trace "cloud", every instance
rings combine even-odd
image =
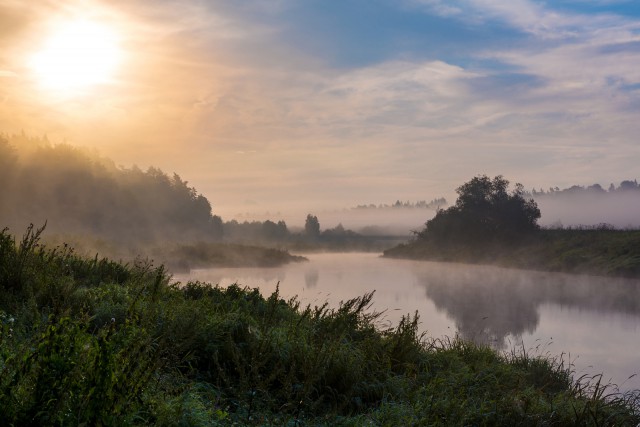
[[[464,22],[490,26],[500,22],[518,31],[526,33],[543,40],[556,40],[578,38],[586,31],[598,30],[604,26],[610,26],[625,19],[613,12],[607,13],[606,9],[598,13],[589,13],[584,9],[579,9],[572,11],[552,6],[557,5],[553,2],[540,2],[529,0],[462,0],[456,3],[455,12],[449,13],[442,13],[438,8],[445,7],[449,3],[438,0],[414,0],[415,3],[422,4],[429,12],[446,17],[451,17],[460,21]],[[604,0],[598,5],[607,5],[617,3]],[[595,1],[588,4],[595,5]]]
[[[528,0],[512,0],[508,1],[498,0],[468,0],[469,5],[486,17],[499,19],[518,29],[540,36],[547,36],[559,37],[567,35],[567,32],[561,31],[571,23],[575,24],[575,19],[547,10],[539,4]]]
[[[458,16],[462,14],[463,10],[461,7],[453,5],[449,1],[443,0],[411,0],[410,2],[414,4],[420,5],[424,7],[430,12],[442,17],[447,17]]]
[[[553,4],[521,0],[406,1],[398,13],[395,2],[374,2],[370,7],[385,7],[369,15],[367,24],[346,26],[348,19],[333,21],[333,13],[343,13],[341,1],[319,22],[313,22],[315,10],[301,12],[306,3],[289,0],[234,2],[217,1],[139,0],[97,2],[101,14],[121,26],[130,56],[116,83],[90,97],[65,102],[40,99],[28,86],[12,53],[26,49],[38,34],[35,30],[54,11],[65,13],[86,2],[48,2],[42,13],[32,15],[25,2],[0,0],[0,6],[10,5],[19,25],[10,31],[0,25],[0,45],[21,47],[0,57],[0,78],[13,84],[0,86],[0,124],[98,147],[121,164],[155,165],[183,175],[219,208],[251,199],[272,211],[285,203],[351,206],[355,197],[367,202],[444,197],[467,178],[479,173],[500,174],[532,186],[567,186],[586,181],[619,181],[619,170],[632,170],[640,150],[633,145],[640,128],[638,121],[640,70],[640,24],[632,18],[613,14],[584,14],[554,9]],[[348,60],[362,51],[374,52],[362,61]],[[373,32],[385,35],[371,42],[366,36]],[[321,43],[295,43],[319,37]],[[350,2],[349,18],[359,12]]]

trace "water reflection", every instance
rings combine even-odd
[[[427,297],[433,301],[438,309],[443,311],[454,321],[459,334],[464,338],[483,343],[489,343],[498,348],[504,348],[509,338],[533,333],[540,323],[540,307],[546,304],[581,310],[587,310],[599,313],[622,313],[640,317],[640,280],[618,279],[504,269],[494,267],[453,264],[425,263],[427,265],[415,265],[414,269],[418,283],[425,288]]]
[[[188,274],[175,276],[176,281],[201,280],[224,286],[234,283],[259,288],[267,296],[278,287],[283,298],[298,296],[302,304],[321,305],[326,302],[335,308],[342,301],[376,290],[372,310],[385,311],[385,327],[396,326],[402,316],[419,311],[421,320],[420,329],[435,338],[457,334],[465,338],[506,349],[524,340],[527,349],[535,347],[535,342],[545,344],[552,342],[545,350],[553,354],[570,354],[577,372],[590,374],[603,372],[627,390],[640,388],[640,377],[627,381],[628,376],[640,370],[640,281],[503,269],[494,267],[382,259],[375,254],[308,254],[309,262],[292,264],[278,268],[224,269],[195,270]]]
[[[319,271],[315,268],[311,268],[305,272],[305,283],[307,287],[307,288],[311,289],[316,287],[318,283],[319,279]]]

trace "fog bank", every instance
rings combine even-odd
[[[620,191],[597,194],[583,193],[558,197],[549,195],[533,197],[541,211],[540,225],[550,227],[564,226],[597,225],[603,223],[610,224],[617,228],[640,228],[640,191]]]

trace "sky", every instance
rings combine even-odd
[[[90,148],[124,166],[156,167],[181,176],[212,202],[214,212],[226,218],[255,213],[302,213],[403,200],[455,199],[454,189],[476,175],[502,176],[529,189],[615,183],[640,176],[640,2],[627,0],[225,0],[0,0],[0,133],[21,132]],[[108,41],[118,54],[107,70],[100,60],[109,56],[108,47],[92,40],[82,53],[59,59],[96,74],[90,63],[104,73],[83,86],[80,74],[62,84],[48,83],[55,66],[34,67],[34,59],[66,28],[79,21],[92,23],[110,34]]]

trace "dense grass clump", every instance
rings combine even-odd
[[[303,306],[295,299],[284,300],[277,291],[265,299],[257,290],[234,285],[224,288],[198,282],[173,283],[163,269],[141,261],[130,265],[80,257],[67,247],[49,249],[39,245],[40,230],[30,228],[19,243],[5,231],[0,233],[0,425],[183,425],[187,426],[224,425],[637,425],[640,421],[637,394],[607,394],[609,388],[573,380],[571,373],[560,361],[523,354],[504,354],[460,340],[440,341],[427,339],[419,333],[417,316],[407,316],[393,329],[379,329],[378,315],[369,311],[372,293],[342,303],[339,307]]]

